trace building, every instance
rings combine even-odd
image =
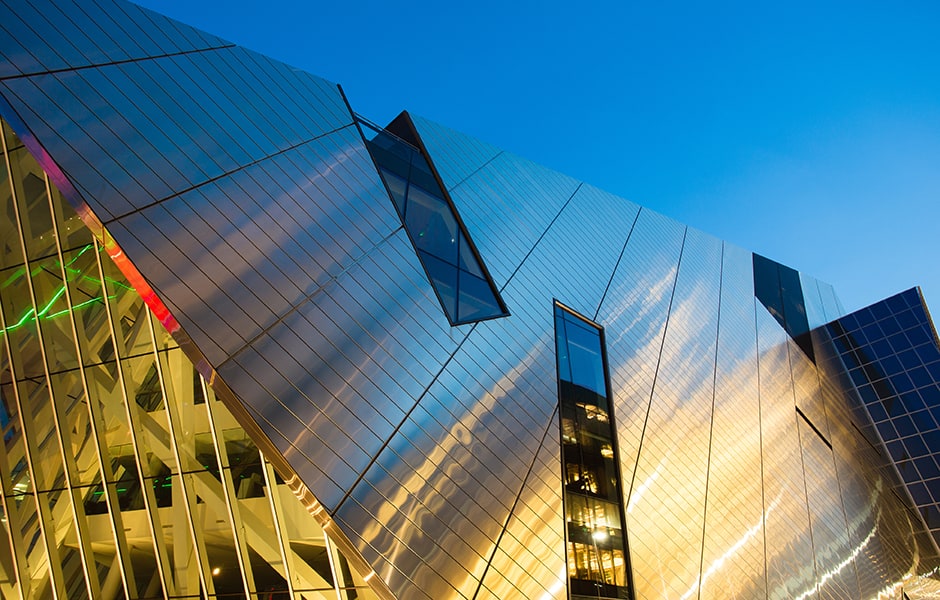
[[[914,289],[847,316],[829,285],[570,178],[406,112],[383,129],[355,115],[337,86],[121,0],[77,2],[3,2],[0,24],[0,114],[3,120],[0,237],[0,421],[3,427],[0,592],[4,598],[536,598],[930,598],[939,594],[937,533],[940,346],[922,298]]]

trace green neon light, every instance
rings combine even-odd
[[[102,280],[87,275],[80,269],[70,268],[80,257],[93,247],[93,244],[87,244],[61,268],[64,272],[75,276],[63,283],[48,302],[37,312],[35,308],[29,308],[18,321],[0,330],[0,336],[40,319],[50,319],[62,316],[93,304],[103,302],[102,297],[96,297],[59,311],[51,312],[54,305],[66,292],[66,284],[78,280],[87,280],[104,289],[104,281],[126,290],[132,290],[132,287],[121,281],[106,277]],[[15,280],[21,277],[25,272],[27,265],[23,265],[12,273],[3,284],[3,288],[7,287]],[[30,273],[31,276],[35,276],[45,268],[41,265],[37,265]],[[118,295],[109,295],[106,299],[113,300]]]
[[[71,310],[77,310],[91,304],[96,303],[101,303],[103,302],[101,298],[96,297],[86,301],[73,306]],[[65,309],[55,313],[47,315],[46,318],[50,319],[67,314],[69,313],[69,309]],[[109,301],[117,296],[108,296]]]

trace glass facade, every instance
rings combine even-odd
[[[247,598],[366,599],[376,597],[327,538],[320,524],[300,503],[138,295],[4,121],[0,182],[3,237],[0,259],[0,420],[3,434],[1,478],[3,537],[0,547],[0,595],[4,598]]]
[[[897,493],[910,496],[936,540],[940,543],[940,429],[940,345],[924,301],[917,289],[912,289],[827,324],[826,330],[844,365],[850,379],[866,408],[873,427],[865,426],[862,430],[869,439],[883,441],[906,487]]]
[[[925,309],[908,294],[845,317],[832,287],[589,185],[412,114],[366,136],[336,85],[120,0],[0,1],[0,116],[4,117],[0,194],[0,513],[0,596],[17,598],[308,598],[458,600],[617,598],[915,599],[940,597],[935,502],[937,341]],[[557,315],[546,309],[554,297],[565,302]]]

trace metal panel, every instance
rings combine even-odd
[[[699,573],[711,415],[714,390],[715,353],[721,266],[721,242],[689,228],[685,238],[651,399],[650,408],[639,450],[632,494],[628,501],[627,524],[637,594],[642,597],[661,595],[671,597],[694,593]],[[674,440],[682,438],[684,443],[678,447]]]
[[[504,153],[487,163],[457,186],[448,190],[455,205],[498,287],[502,288],[542,234],[578,187],[578,182],[521,158]],[[514,303],[503,297],[512,312]],[[494,214],[512,217],[493,219]]]
[[[814,597],[817,587],[817,570],[815,561],[806,559],[814,554],[809,529],[806,525],[809,518],[804,474],[797,427],[798,414],[795,410],[792,379],[790,374],[788,345],[792,344],[788,335],[759,302],[756,306],[759,360],[761,416],[762,473],[764,489],[764,514],[765,524],[767,593],[771,597]]]
[[[714,410],[712,420],[707,495],[701,565],[700,598],[766,597],[764,562],[765,533],[764,528],[760,414],[751,256],[748,252],[725,242],[723,250],[716,362]]]
[[[484,142],[448,128],[435,122],[416,115],[411,115],[412,120],[440,175],[446,188],[450,190],[460,184],[469,176],[502,153],[500,149]]]
[[[674,289],[685,227],[657,213],[643,209],[639,215],[596,318],[598,322],[604,324],[607,334],[609,370],[615,412],[619,425],[618,437],[622,475],[624,479],[628,511],[634,494],[637,500],[642,499],[643,481],[637,481],[634,476],[640,444],[648,411],[668,313]],[[631,516],[627,514],[628,533]]]

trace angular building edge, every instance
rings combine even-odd
[[[134,198],[150,168],[121,155],[128,180],[116,178],[102,192],[117,208],[85,195],[99,183],[91,171],[65,171],[58,163],[78,164],[68,140],[37,139],[0,89],[0,111],[127,278],[304,504],[379,596],[556,596],[561,592],[539,580],[564,568],[565,533],[550,530],[560,519],[563,459],[530,435],[554,426],[553,351],[545,348],[551,320],[549,297],[571,303],[612,330],[610,387],[621,427],[620,456],[635,462],[623,480],[643,480],[635,495],[623,497],[634,572],[630,594],[652,594],[666,524],[686,518],[698,527],[698,567],[676,566],[665,594],[706,586],[706,556],[719,553],[736,530],[708,529],[708,491],[734,482],[711,478],[712,425],[719,408],[718,381],[738,377],[739,364],[724,364],[724,344],[741,352],[730,357],[770,381],[728,395],[779,410],[793,397],[797,413],[780,426],[761,415],[757,429],[777,434],[781,449],[757,443],[760,467],[776,466],[788,480],[748,482],[748,510],[761,512],[763,582],[734,580],[744,590],[822,591],[841,598],[903,584],[902,573],[936,579],[937,539],[922,536],[905,547],[889,529],[882,541],[890,570],[858,558],[882,522],[865,510],[864,498],[823,493],[829,480],[803,466],[805,457],[866,489],[894,476],[869,473],[837,452],[850,447],[851,423],[832,423],[844,403],[899,407],[871,424],[913,422],[916,431],[897,440],[875,429],[895,474],[918,509],[913,520],[937,535],[921,497],[930,479],[917,466],[911,479],[896,465],[921,458],[906,445],[938,427],[906,403],[927,399],[940,380],[932,371],[940,364],[917,331],[937,333],[918,289],[923,319],[912,302],[890,298],[838,319],[819,320],[833,306],[800,290],[798,303],[789,302],[781,282],[778,302],[753,296],[755,267],[721,242],[505,152],[488,158],[472,143],[421,121],[420,150],[437,158],[434,173],[514,316],[450,329],[425,278],[434,276],[415,257],[378,173],[355,126],[355,114],[321,83],[281,79],[279,85],[311,85],[310,111],[335,111],[326,118],[308,114],[309,135],[295,139],[293,130],[235,166],[181,161],[181,174],[153,199]],[[315,207],[305,222],[330,243],[321,253],[300,231],[293,246],[324,262],[285,279],[310,278],[292,297],[257,296],[256,309],[268,298],[280,302],[266,317],[232,300],[252,289],[232,274],[216,282],[199,269],[201,259],[228,268],[230,230],[216,230],[200,247],[166,215],[192,208],[179,198],[209,189],[218,196],[186,199],[209,214],[218,199],[233,211],[245,209],[223,184],[250,185],[238,177],[287,156],[273,185],[291,186],[290,173],[302,179],[291,191],[322,185],[331,192],[293,205],[300,212]],[[709,440],[705,475],[671,463],[662,441],[681,434]],[[806,526],[796,545],[767,548],[769,516],[785,513]],[[274,254],[264,254],[246,275],[267,283],[289,264],[273,239]],[[158,271],[164,253],[188,248],[203,253],[175,272]],[[835,367],[834,393],[822,388],[816,356]],[[762,494],[770,483],[799,497],[767,505]],[[851,516],[874,526],[853,552]],[[673,507],[672,484],[684,474],[691,481],[682,502]],[[66,117],[94,130],[94,114]],[[812,332],[813,354],[795,338]],[[255,60],[234,49],[221,60]],[[881,345],[864,329],[871,323],[886,341]],[[112,159],[127,140],[109,140]],[[621,415],[644,419],[641,433]],[[760,338],[752,350],[734,337]],[[725,297],[727,280],[742,297]],[[885,350],[862,361],[859,350]],[[518,478],[517,469],[526,466],[534,478]],[[229,224],[262,230],[247,219]],[[295,117],[309,106],[283,108]],[[723,323],[730,323],[733,336],[724,339]],[[310,171],[290,170],[307,159]],[[906,361],[891,378],[898,355]],[[265,206],[247,216],[265,218]],[[699,457],[679,456],[697,466]]]
[[[200,374],[257,445],[264,455],[275,467],[289,488],[308,512],[314,517],[364,581],[368,583],[380,599],[395,600],[395,596],[381,578],[375,577],[376,573],[314,495],[294,472],[294,468],[285,460],[279,448],[275,445],[231,389],[222,379],[190,336],[124,251],[67,176],[0,92],[0,118],[6,121],[75,211],[168,333],[172,336]],[[350,120],[355,118],[350,109]]]

